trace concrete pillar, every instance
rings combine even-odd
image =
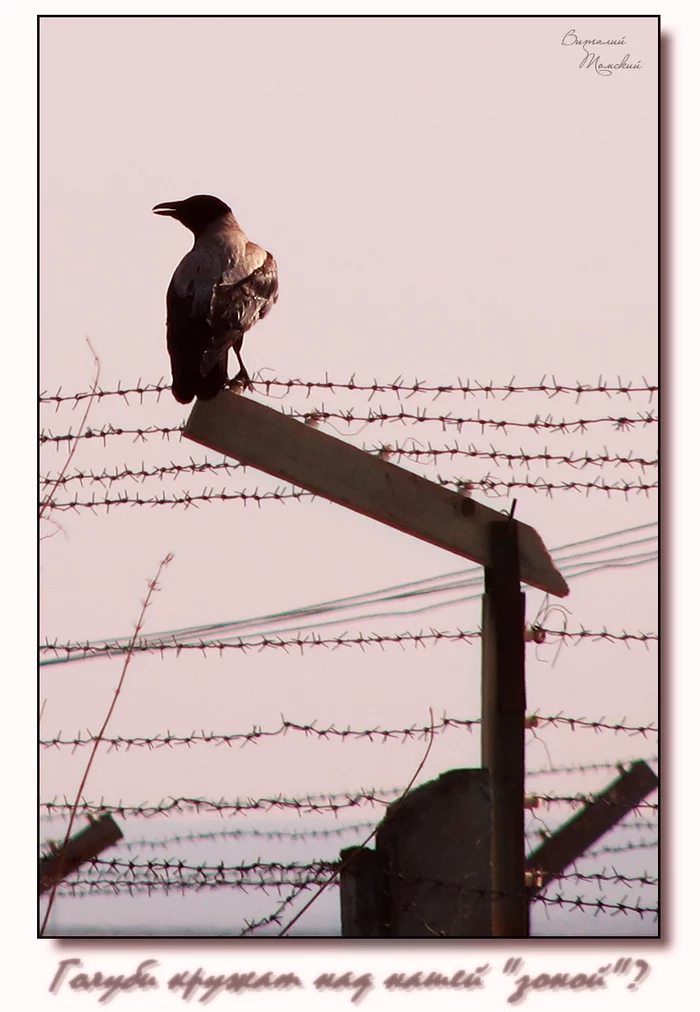
[[[490,776],[486,769],[459,769],[450,771],[412,791],[403,799],[390,806],[377,832],[375,852],[365,848],[352,848],[342,853],[348,857],[347,865],[341,874],[341,896],[343,936],[355,937],[489,937],[491,932],[490,870],[491,820]]]

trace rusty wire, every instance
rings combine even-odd
[[[230,839],[240,840],[250,838],[281,841],[286,840],[295,841],[311,839],[324,839],[339,837],[352,832],[359,833],[376,826],[376,820],[346,825],[331,829],[299,830],[226,830],[197,833],[179,834],[175,833],[161,839],[149,839],[143,838],[127,841],[121,840],[114,845],[114,849],[161,848],[172,845],[198,844]]]
[[[482,436],[487,429],[495,429],[506,433],[513,428],[529,430],[533,432],[547,431],[583,433],[592,425],[610,425],[617,431],[626,431],[637,426],[646,426],[658,422],[658,416],[652,411],[637,413],[636,417],[620,416],[606,416],[555,421],[552,416],[542,417],[538,415],[530,421],[503,420],[482,418],[478,411],[476,417],[465,417],[448,415],[430,415],[426,413],[401,411],[396,413],[370,409],[366,415],[356,414],[352,411],[327,411],[322,408],[303,413],[292,411],[287,415],[308,423],[317,423],[325,421],[339,421],[349,425],[356,423],[382,425],[397,422],[404,424],[439,423],[444,430],[455,426],[460,433],[464,426],[473,425],[480,427]],[[70,443],[76,440],[101,440],[105,445],[108,438],[118,436],[134,436],[135,440],[145,441],[149,435],[159,435],[169,439],[171,435],[183,436],[184,422],[177,426],[165,426],[151,425],[146,427],[128,428],[108,423],[97,429],[87,428],[82,432],[53,433],[49,430],[42,430],[39,437],[40,445]]]
[[[628,841],[625,845],[609,846],[605,846],[595,849],[586,851],[581,857],[580,860],[588,859],[601,856],[605,854],[618,854],[630,851],[644,849],[657,849],[659,845],[658,839],[650,840]]]
[[[255,886],[262,884],[275,887],[300,884],[298,882],[321,884],[325,876],[337,873],[343,867],[340,860],[317,859],[309,862],[255,862],[227,865],[223,861],[214,863],[205,862],[192,864],[178,858],[134,860],[91,858],[82,865],[80,872],[84,882],[109,882],[146,884],[153,881],[170,885],[186,882],[194,885],[235,886]],[[563,872],[554,876],[553,880],[585,882],[595,882],[600,888],[605,884],[658,887],[659,880],[645,872],[641,875],[625,875],[614,870],[603,869],[593,873]]]
[[[190,652],[216,652],[222,654],[229,649],[244,652],[277,649],[286,651],[293,647],[303,653],[307,649],[320,647],[333,650],[341,648],[380,646],[394,645],[404,647],[411,644],[415,647],[441,643],[473,642],[482,638],[481,630],[466,631],[462,629],[443,631],[433,629],[429,632],[375,633],[343,634],[336,636],[323,636],[312,633],[290,637],[251,634],[250,638],[239,638],[233,641],[199,639],[191,642],[178,639],[174,636],[167,639],[146,637],[134,645],[133,652],[140,652],[181,655]],[[545,642],[548,636],[568,644],[585,641],[632,644],[639,643],[648,648],[649,644],[658,642],[658,634],[650,632],[611,632],[607,630],[567,630],[553,629],[537,625],[538,643]],[[41,653],[68,658],[78,657],[120,656],[126,648],[119,642],[93,644],[88,641],[81,643],[65,643],[51,642],[47,640],[38,647]]]
[[[246,505],[253,501],[259,506],[263,503],[317,498],[314,493],[281,486],[272,491],[260,492],[257,488],[252,493],[245,490],[229,492],[224,488],[217,491],[204,489],[201,493],[184,492],[169,495],[165,493],[144,498],[124,492],[112,497],[99,498],[94,495],[88,500],[75,499],[62,501],[49,498],[42,501],[42,509],[60,511],[109,510],[118,506],[182,506],[186,508],[216,501],[238,501]],[[600,476],[590,482],[572,481],[550,482],[540,477],[522,481],[514,479],[504,480],[489,475],[483,478],[466,481],[439,478],[436,483],[442,486],[454,486],[460,490],[466,489],[480,491],[487,497],[503,497],[518,489],[544,493],[551,498],[555,492],[575,491],[588,496],[591,492],[622,493],[627,498],[632,493],[643,493],[648,498],[650,492],[658,491],[658,482],[644,482],[640,479],[629,481],[621,479],[611,483],[604,482]]]
[[[71,482],[79,482],[82,487],[85,483],[111,487],[115,483],[128,479],[142,483],[153,478],[161,481],[165,478],[189,474],[209,474],[224,472],[227,476],[234,471],[241,469],[245,472],[248,465],[229,460],[210,462],[206,457],[201,461],[190,460],[188,464],[177,464],[171,460],[167,465],[148,467],[142,462],[140,468],[129,467],[126,463],[113,470],[76,469],[62,475],[49,472],[40,478],[42,485],[64,486]],[[516,453],[496,450],[493,446],[488,450],[472,447],[459,448],[459,455],[470,458],[488,460],[496,464],[502,462],[512,469],[515,464],[529,468],[531,463],[542,462],[547,468],[551,465],[564,465],[578,471],[588,466],[603,467],[607,465],[632,467],[637,466],[644,472],[646,468],[658,468],[658,458],[637,456],[630,450],[628,454],[610,453],[605,447],[601,453],[571,451],[567,454],[552,454],[546,451],[539,453],[526,453],[523,449]],[[385,456],[401,454],[401,450],[384,444],[366,451]],[[438,483],[462,488],[469,482],[466,478],[455,476],[451,478],[437,478]]]
[[[140,816],[148,818],[155,816],[194,811],[198,813],[205,812],[233,815],[254,811],[264,812],[290,810],[300,812],[335,813],[349,809],[378,804],[387,807],[391,802],[387,799],[397,796],[400,791],[376,789],[351,793],[328,794],[302,798],[266,797],[233,800],[183,797],[171,797],[154,804],[133,804],[80,801],[77,810],[82,814],[100,815],[108,813],[122,817]],[[544,794],[529,794],[527,800],[529,809],[537,808],[541,805],[548,808],[553,804],[566,804],[572,807],[584,805],[600,804],[610,807],[629,807],[625,804],[610,798],[581,793],[567,796]],[[66,802],[53,801],[40,803],[40,807],[49,815],[64,815],[73,807]],[[640,801],[630,811],[658,810],[658,803]]]
[[[337,882],[322,878],[298,881],[281,879],[269,882],[252,880],[248,882],[206,882],[154,879],[148,881],[79,879],[64,883],[58,894],[75,899],[96,894],[116,895],[178,891],[184,894],[188,890],[214,889],[222,887],[261,891],[267,895],[269,890],[292,886],[296,890],[296,894],[315,885],[338,886]],[[572,897],[558,893],[554,895],[539,894],[531,897],[530,902],[548,907],[556,906],[567,912],[593,910],[598,915],[638,914],[643,920],[645,914],[653,914],[655,921],[658,917],[658,906],[644,906],[639,898],[634,905],[626,903],[626,898],[619,901],[609,900],[603,895],[589,899],[578,896]],[[499,898],[510,894],[500,891],[465,887],[462,883],[457,884],[437,880],[430,880],[431,885],[460,890],[478,898]],[[246,922],[249,931],[252,924],[258,927],[270,922],[279,924],[278,914],[295,897],[293,893],[274,914],[255,922]],[[440,931],[432,931],[436,935],[441,935]]]
[[[430,725],[416,725],[394,729],[377,727],[363,729],[339,728],[334,725],[318,728],[315,722],[299,723],[282,718],[280,726],[272,731],[257,727],[245,732],[217,733],[200,731],[185,735],[177,735],[167,732],[152,736],[132,736],[98,737],[87,731],[66,739],[60,735],[53,738],[42,739],[40,743],[43,748],[69,748],[73,750],[92,744],[97,740],[107,743],[114,749],[146,748],[151,749],[184,745],[205,744],[224,745],[243,744],[284,736],[289,732],[297,732],[316,740],[347,739],[384,742],[388,740],[424,740],[431,735],[442,733],[449,728],[457,728],[470,731],[481,724],[480,718],[466,719],[443,716],[440,720]],[[636,735],[658,734],[658,729],[653,723],[638,726],[576,718],[562,715],[548,716],[533,714],[526,721],[528,728],[563,727],[573,730],[580,728]],[[558,770],[535,770],[535,775]],[[592,764],[591,768],[599,768],[599,764]]]
[[[277,830],[224,830],[182,834],[174,833],[162,838],[150,839],[143,837],[133,840],[121,840],[113,846],[115,850],[133,850],[138,848],[155,850],[169,846],[194,845],[219,841],[255,839],[273,841],[297,841],[336,838],[352,833],[366,832],[377,824],[376,820],[347,824],[333,829]],[[625,830],[658,830],[658,821],[638,819],[616,823],[615,831]],[[658,845],[658,841],[646,841],[639,843],[630,843],[626,846],[608,848],[604,848],[594,853],[617,852],[640,847],[652,848]],[[541,841],[552,834],[541,829],[526,829],[525,838]],[[563,768],[560,772],[568,772],[569,768]],[[585,856],[591,856],[593,852],[588,852]]]
[[[633,381],[623,382],[619,376],[615,381],[606,381],[601,375],[595,383],[584,384],[577,381],[567,384],[558,383],[554,377],[543,376],[537,384],[517,385],[514,376],[505,385],[468,379],[445,384],[432,384],[417,380],[406,383],[401,375],[389,382],[357,382],[353,376],[347,381],[333,381],[327,376],[321,381],[294,379],[265,378],[259,373],[253,376],[250,389],[255,392],[269,394],[280,391],[285,395],[296,389],[304,390],[308,398],[313,390],[325,390],[332,393],[343,390],[355,393],[367,393],[370,399],[378,393],[406,394],[408,398],[421,394],[432,395],[434,401],[441,396],[458,393],[465,399],[470,396],[495,397],[502,394],[502,401],[515,394],[530,393],[544,393],[550,398],[560,395],[576,395],[576,402],[585,394],[623,395],[630,399],[633,394],[646,394],[650,400],[658,391],[658,386],[650,384],[643,376],[641,384],[635,386]],[[120,381],[115,389],[96,389],[96,400],[119,396],[127,405],[130,397],[138,398],[141,404],[145,395],[155,395],[159,400],[162,393],[170,390],[171,386],[162,378],[153,383],[143,383],[141,379],[131,386],[122,386]],[[41,404],[54,404],[57,408],[63,404],[73,402],[74,406],[89,396],[88,392],[64,394],[61,388],[53,394],[41,393],[40,400]]]

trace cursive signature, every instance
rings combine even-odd
[[[604,46],[626,46],[626,40],[625,36],[619,39],[580,39],[573,28],[567,32],[563,37],[560,44],[564,46],[581,46],[585,55],[579,64],[579,69],[588,69],[593,68],[600,76],[611,76],[614,71],[623,70],[636,70],[641,69],[641,61],[632,62],[628,53],[624,54],[621,59],[616,62],[604,62],[604,59],[592,48]]]

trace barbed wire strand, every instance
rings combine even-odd
[[[401,647],[443,643],[471,642],[482,638],[481,630],[464,631],[459,629],[445,631],[433,630],[429,632],[375,633],[343,634],[336,636],[324,636],[311,634],[288,637],[250,633],[249,637],[241,636],[234,641],[201,639],[190,642],[173,637],[172,641],[148,638],[132,647],[135,652],[186,654],[193,651],[223,653],[228,650],[242,651],[297,648],[302,652],[308,648],[321,647],[332,650],[341,648],[397,645]],[[541,644],[549,637],[571,643],[583,641],[649,645],[658,642],[658,634],[650,632],[611,632],[607,630],[560,630],[534,624],[526,633],[526,639]],[[75,653],[85,657],[116,656],[123,654],[125,647],[121,642],[92,644],[89,640],[82,643],[59,643],[46,641],[38,647],[41,653],[52,653],[58,657],[71,658]]]
[[[228,840],[261,839],[271,841],[299,841],[336,838],[352,833],[359,833],[376,826],[376,820],[349,824],[331,829],[285,830],[223,830],[206,832],[181,834],[175,833],[163,838],[151,839],[141,837],[134,840],[120,840],[114,846],[115,850],[133,850],[139,848],[147,848],[153,850],[173,845],[196,845]],[[658,830],[658,821],[638,819],[627,822],[616,823],[615,831],[627,831]],[[526,839],[535,839],[539,842],[552,835],[551,831],[539,829],[526,829],[525,834]],[[611,848],[613,852],[628,849],[627,847]],[[643,846],[657,846],[657,841],[652,844],[645,842]],[[651,757],[644,760],[648,762],[654,761],[656,757]],[[616,768],[617,764],[610,764],[611,769]],[[534,775],[539,771],[534,771],[529,774]],[[562,772],[569,772],[566,767]]]
[[[285,396],[294,389],[305,390],[308,398],[313,390],[324,390],[334,393],[339,390],[370,394],[369,399],[379,393],[407,394],[409,398],[420,394],[433,395],[433,401],[444,395],[459,393],[463,398],[481,396],[494,398],[501,393],[504,401],[514,394],[531,393],[544,393],[550,398],[561,395],[576,395],[576,403],[585,394],[625,395],[629,400],[633,394],[646,394],[650,401],[658,392],[658,386],[650,384],[643,376],[641,384],[635,386],[633,381],[624,384],[619,375],[616,381],[605,381],[601,375],[595,384],[583,384],[577,381],[571,384],[560,384],[553,375],[548,383],[546,374],[538,383],[517,386],[514,375],[509,383],[498,385],[491,382],[484,383],[468,379],[445,384],[430,384],[417,379],[412,383],[406,383],[401,375],[391,382],[357,382],[353,376],[347,381],[331,381],[327,375],[323,381],[295,379],[266,378],[259,373],[253,375],[250,390],[269,394],[274,390],[286,391]],[[154,394],[159,401],[161,393],[171,390],[171,386],[161,378],[156,382],[143,384],[140,378],[135,385],[122,387],[120,380],[115,389],[96,389],[97,400],[117,396],[127,403],[130,396],[139,397],[139,403],[143,403],[144,396]],[[90,395],[82,392],[64,395],[61,387],[55,394],[40,393],[41,404],[53,404],[57,407],[72,401],[75,405]]]
[[[229,460],[219,462],[195,461],[191,458],[189,464],[178,464],[174,462],[149,468],[142,462],[139,470],[125,464],[109,472],[105,467],[101,472],[90,469],[59,473],[55,476],[49,472],[39,478],[43,485],[64,486],[72,482],[86,483],[110,486],[127,478],[142,484],[153,478],[161,481],[167,477],[175,477],[185,474],[203,474],[223,472],[227,475],[236,470],[242,469],[244,473],[249,465]],[[492,447],[488,450],[469,448],[460,448],[460,456],[488,460],[496,464],[502,462],[512,469],[516,464],[529,469],[530,463],[543,462],[548,469],[550,465],[564,465],[578,471],[590,466],[601,467],[610,464],[617,468],[622,465],[640,467],[643,473],[647,468],[658,468],[658,458],[648,458],[636,455],[630,450],[628,454],[610,453],[605,447],[601,453],[592,454],[587,451],[571,451],[567,454],[535,453],[527,453],[523,450],[517,453],[499,451]],[[468,483],[468,479],[455,477],[449,479],[437,478],[438,483],[463,487]],[[389,457],[396,452],[391,445],[381,445],[369,451]]]
[[[303,812],[335,813],[342,810],[360,807],[364,804],[388,806],[390,802],[384,798],[379,790],[361,790],[351,794],[329,794],[318,796],[327,799],[317,801],[307,798],[265,797],[233,800],[186,797],[172,797],[155,804],[130,804],[80,801],[78,809],[81,813],[102,814],[108,813],[125,818],[129,816],[143,816],[147,818],[160,814],[167,815],[189,811],[226,813],[230,815],[253,811],[265,812],[288,809]],[[613,799],[599,798],[591,794],[556,795],[531,793],[525,797],[525,807],[531,810],[556,804],[566,804],[572,807],[597,803],[611,807],[627,807],[622,803]],[[40,807],[50,814],[68,812],[72,809],[70,803],[53,801],[40,803]],[[635,812],[643,810],[657,811],[659,807],[658,803],[641,801],[630,810]]]
[[[62,501],[46,498],[42,504],[43,509],[65,511],[97,510],[104,507],[108,513],[111,508],[118,506],[183,506],[187,508],[203,503],[219,501],[238,501],[246,505],[253,500],[258,506],[266,502],[283,502],[287,500],[316,499],[317,495],[308,491],[279,486],[273,491],[260,492],[257,487],[252,493],[245,489],[231,492],[224,488],[217,491],[204,489],[200,494],[183,491],[178,494],[163,494],[147,497],[121,492],[114,497],[97,498],[94,493],[90,500],[75,499]],[[505,480],[489,477],[456,483],[462,486],[468,486],[468,492],[479,490],[488,497],[503,498],[516,489],[525,489],[539,493],[544,493],[551,498],[555,492],[574,491],[587,496],[592,492],[621,493],[627,498],[632,493],[644,493],[648,499],[650,492],[658,491],[658,482],[644,482],[640,479],[628,481],[621,479],[611,483],[605,483],[600,476],[589,482],[573,481],[549,482],[539,477],[533,480]],[[452,482],[442,481],[435,482],[444,487]]]
[[[72,750],[102,741],[114,748],[157,748],[204,743],[219,745],[244,744],[287,735],[290,730],[318,740],[327,740],[335,738],[385,742],[392,739],[409,740],[424,740],[432,734],[441,734],[449,728],[457,728],[470,731],[481,724],[481,718],[464,719],[445,716],[430,726],[413,725],[401,728],[383,728],[379,726],[360,729],[337,727],[333,724],[320,728],[316,726],[316,721],[301,723],[288,720],[282,715],[279,727],[273,730],[266,730],[256,725],[251,731],[223,733],[193,731],[187,735],[175,735],[169,731],[153,736],[108,736],[93,735],[88,729],[83,738],[81,732],[70,738],[57,737],[39,740],[43,748],[68,747]],[[652,723],[644,725],[627,725],[622,722],[611,723],[604,720],[592,720],[561,715],[546,716],[535,713],[526,716],[526,730],[539,730],[547,727],[564,728],[574,732],[577,728],[626,734],[631,736],[653,734],[658,734],[658,727]],[[590,768],[611,768],[606,764],[592,764]],[[544,769],[535,772],[539,774],[553,771]]]
[[[476,417],[466,417],[447,415],[430,415],[426,413],[401,411],[396,413],[370,409],[366,415],[356,414],[351,411],[326,411],[323,407],[304,413],[294,411],[286,412],[287,416],[314,425],[324,422],[338,421],[346,424],[379,425],[394,423],[411,424],[439,423],[444,431],[455,426],[460,433],[464,426],[474,425],[480,428],[482,436],[487,429],[495,429],[506,434],[512,429],[525,429],[533,432],[548,431],[564,433],[584,433],[592,426],[610,425],[617,431],[627,431],[638,426],[647,426],[658,422],[658,416],[652,411],[637,413],[636,417],[620,416],[605,416],[555,421],[552,416],[542,417],[538,415],[530,421],[505,420],[482,418],[479,411]],[[70,443],[76,440],[101,440],[105,446],[108,438],[120,436],[135,436],[134,441],[140,440],[145,442],[149,435],[158,435],[167,439],[176,434],[181,437],[184,427],[184,422],[176,426],[164,426],[152,425],[146,427],[128,428],[107,423],[100,428],[74,433],[70,430],[65,433],[54,434],[51,430],[42,430],[39,437],[40,445]]]
[[[206,862],[191,864],[179,858],[148,859],[144,861],[131,860],[90,858],[80,869],[85,881],[147,882],[150,875],[161,881],[163,874],[175,876],[179,880],[192,883],[232,886],[262,883],[276,887],[296,884],[300,878],[273,878],[278,875],[304,876],[304,881],[324,882],[323,876],[336,877],[343,866],[342,860],[317,859],[306,862],[254,861],[247,863],[228,865],[221,861],[214,864]],[[553,876],[553,880],[596,883],[600,889],[606,883],[625,886],[658,887],[659,879],[646,872],[640,875],[626,875],[613,868],[611,872],[605,867],[595,872],[562,871]]]
[[[350,739],[384,743],[389,740],[407,741],[424,740],[431,734],[441,734],[450,728],[471,731],[482,723],[480,718],[463,719],[444,717],[431,727],[415,725],[398,728],[383,728],[379,726],[364,729],[340,728],[333,725],[323,728],[316,727],[316,722],[301,724],[283,718],[279,728],[272,730],[264,730],[257,726],[246,732],[219,733],[200,731],[177,735],[168,731],[150,736],[100,736],[86,730],[69,737],[58,736],[40,739],[39,743],[42,748],[68,748],[72,751],[99,741],[109,745],[111,750],[139,748],[155,749],[202,744],[223,745],[244,744],[287,735],[289,731],[303,733],[306,738],[312,737],[317,740]],[[608,730],[646,737],[646,733],[659,733],[654,724],[631,726],[563,717],[546,717],[533,714],[526,717],[526,728],[530,730],[563,726],[570,730],[580,727],[599,731]],[[544,767],[527,774],[534,776],[616,768],[620,763],[592,763],[566,767]],[[658,761],[655,756],[646,761]]]

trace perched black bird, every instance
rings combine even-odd
[[[213,399],[228,382],[227,364],[229,347],[234,349],[241,369],[232,382],[250,383],[250,379],[241,358],[240,351],[245,333],[269,312],[278,295],[277,265],[272,255],[247,239],[228,205],[214,196],[196,195],[183,200],[158,204],[152,209],[156,214],[174,217],[194,234],[194,246],[175,270],[167,294],[167,345],[171,361],[173,394],[179,403],[189,403],[196,396],[204,400]]]

